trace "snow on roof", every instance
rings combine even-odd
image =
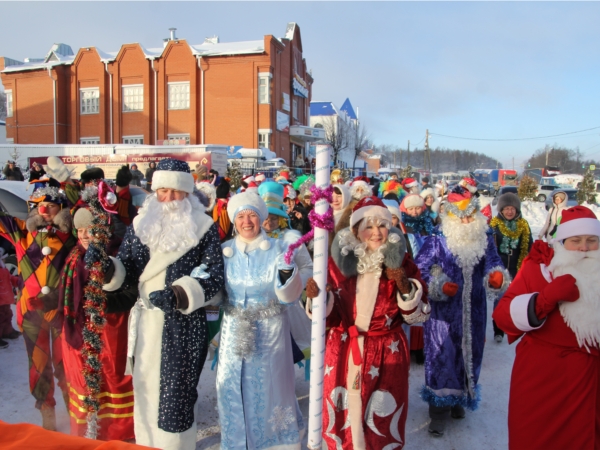
[[[243,54],[247,54],[260,53],[264,52],[264,40],[256,40],[254,41],[231,42],[227,43],[209,43],[205,42],[201,44],[195,45],[190,44],[190,47],[194,55],[203,56],[219,56]]]
[[[332,102],[310,102],[310,116],[330,116],[337,115],[338,111]]]
[[[291,22],[287,24],[286,30],[285,39],[292,40],[294,36],[294,32],[296,27],[296,23],[292,22]]]
[[[116,58],[118,54],[118,52],[104,52],[96,46],[95,48],[97,52],[100,57],[100,59],[103,63],[110,62],[114,61]]]
[[[357,117],[354,110],[349,98],[347,98],[340,109],[340,110],[345,112],[350,119],[357,120]]]

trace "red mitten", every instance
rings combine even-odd
[[[442,288],[442,292],[449,297],[452,297],[456,295],[458,291],[459,287],[456,283],[449,282],[445,282]]]
[[[27,309],[30,311],[41,310],[43,309],[44,305],[42,300],[36,296],[37,297],[31,297],[26,300]]]
[[[556,278],[543,289],[537,296],[535,312],[538,319],[543,319],[554,309],[559,302],[563,301],[572,302],[577,300],[580,296],[579,290],[576,284],[576,280],[570,273]]]
[[[503,273],[499,271],[495,271],[491,273],[490,273],[488,282],[489,282],[490,287],[491,287],[495,289],[500,289],[503,283],[504,279]]]

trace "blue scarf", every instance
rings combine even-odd
[[[412,229],[415,234],[419,235],[423,232],[428,236],[432,234],[434,226],[430,215],[426,213],[423,213],[417,217],[413,217],[409,215],[402,211],[402,220],[404,224]]]

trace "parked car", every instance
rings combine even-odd
[[[497,191],[495,195],[495,197],[492,203],[493,206],[497,205],[499,197],[503,194],[509,192],[513,193],[517,195],[518,195],[518,188],[515,186],[501,186]]]
[[[567,193],[567,208],[578,205],[577,196],[578,189],[571,188],[567,188],[563,189],[559,188],[558,190]],[[552,207],[552,195],[549,195],[545,202],[545,209],[548,210]]]
[[[552,191],[556,190],[561,188],[557,185],[539,184],[537,189],[536,192],[536,197],[537,201],[541,202],[545,202],[548,197],[552,195]]]
[[[477,182],[477,190],[481,195],[488,196],[494,196],[496,192],[496,189],[490,184],[479,182]]]

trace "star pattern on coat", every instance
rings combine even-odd
[[[333,366],[327,366],[326,364],[324,376],[326,376],[330,375],[331,370],[332,372]]]
[[[392,323],[392,319],[387,315],[385,315],[386,321],[386,327],[389,329],[390,328]]]
[[[349,335],[345,332],[341,335],[341,339],[344,343],[345,342],[348,336]]]
[[[371,375],[372,379],[379,376],[379,368],[376,367],[372,365],[371,366],[369,371],[368,374]]]
[[[390,345],[388,347],[392,353],[399,352],[398,347],[400,341],[392,341]]]

